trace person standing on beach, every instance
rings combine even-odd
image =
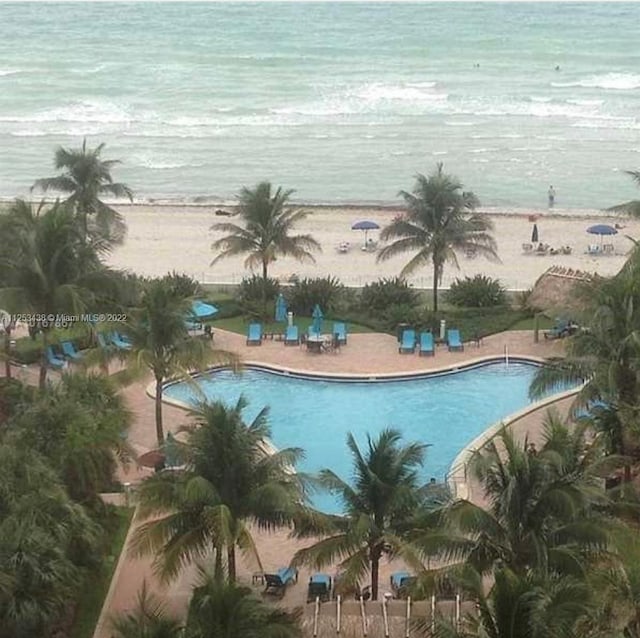
[[[552,185],[549,187],[548,194],[548,205],[549,209],[554,207],[555,199],[555,191],[553,186]]]

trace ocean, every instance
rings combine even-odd
[[[0,197],[26,196],[34,179],[52,175],[54,147],[106,142],[105,157],[123,160],[113,171],[115,178],[130,185],[138,197],[191,201],[206,198],[232,198],[241,187],[266,179],[296,190],[297,200],[319,202],[394,202],[400,189],[410,189],[416,172],[428,173],[440,161],[489,207],[546,207],[549,184],[554,186],[559,208],[602,208],[639,196],[640,192],[624,172],[640,167],[640,3],[550,3],[116,3],[0,3]]]

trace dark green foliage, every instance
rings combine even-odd
[[[21,383],[21,382],[15,379],[0,378],[0,426],[8,419],[12,417],[32,400],[34,389]]]
[[[400,324],[405,323],[417,328],[430,327],[430,318],[432,313],[425,312],[422,309],[406,304],[400,305],[391,305],[384,310],[381,315],[385,323],[386,329],[393,330]]]
[[[177,273],[175,270],[161,278],[161,279],[176,292],[174,293],[182,298],[197,297],[202,295],[202,289],[198,281],[189,275]]]
[[[471,278],[457,279],[452,283],[449,291],[447,297],[448,302],[456,306],[476,308],[502,306],[506,304],[506,297],[505,290],[499,280],[488,277],[484,275],[478,274]]]
[[[214,305],[219,309],[214,318],[215,320],[236,317],[243,314],[243,309],[239,302],[235,299],[226,299],[222,301],[215,301]]]
[[[263,299],[276,301],[274,300],[280,292],[280,284],[276,279],[268,278],[265,281],[260,275],[251,275],[253,276],[243,278],[239,286],[236,294],[238,300],[243,307],[252,307],[263,303]]]
[[[339,309],[345,289],[337,277],[328,276],[323,278],[306,278],[296,281],[293,286],[285,292],[289,308],[296,314],[310,316],[314,307],[318,303],[326,317]]]
[[[415,307],[419,301],[417,292],[401,277],[393,278],[382,278],[375,282],[365,285],[361,292],[360,303],[362,310],[371,314],[382,312],[390,310],[395,306],[405,306],[411,308]]]

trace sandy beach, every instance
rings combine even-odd
[[[480,273],[499,279],[510,290],[528,289],[544,271],[553,264],[611,276],[619,270],[632,244],[627,236],[640,237],[640,221],[608,216],[598,211],[555,210],[550,211],[482,209],[483,213],[491,215],[501,263],[493,263],[481,258],[459,257],[460,270],[450,265],[446,267],[443,283],[444,288],[455,278]],[[220,206],[132,205],[116,207],[124,214],[128,227],[128,236],[125,244],[114,252],[110,261],[113,266],[130,270],[143,275],[154,276],[175,270],[189,274],[205,283],[237,283],[247,274],[242,257],[225,259],[212,266],[211,242],[223,235],[210,230],[213,223],[225,221],[237,221],[237,217],[216,216],[214,211]],[[304,206],[312,214],[299,226],[298,232],[312,234],[322,246],[322,253],[316,254],[316,263],[299,263],[292,259],[281,259],[272,265],[270,274],[284,280],[294,273],[302,277],[336,275],[345,285],[360,286],[379,278],[396,276],[411,255],[395,258],[383,263],[376,263],[376,253],[363,251],[364,232],[351,230],[352,223],[364,219],[374,221],[383,228],[400,209],[373,207],[338,207]],[[529,220],[529,215],[536,215],[540,241],[554,248],[571,246],[571,255],[551,255],[523,254],[522,243],[530,243],[533,225]],[[624,225],[617,235],[602,238],[604,243],[614,245],[614,255],[587,254],[588,245],[600,245],[600,238],[586,233],[586,229],[595,224]],[[430,268],[426,267],[409,279],[416,287],[429,288],[432,276]],[[345,254],[336,249],[341,242],[350,242],[350,249]],[[379,231],[371,231],[368,236],[377,241]]]

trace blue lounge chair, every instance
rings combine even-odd
[[[294,325],[290,326],[287,326],[285,333],[284,342],[285,345],[297,345],[300,343],[300,339],[299,335],[298,326]]]
[[[434,345],[434,340],[432,332],[420,332],[419,355],[422,356],[432,356],[435,354]]]
[[[52,346],[47,346],[46,353],[47,361],[50,367],[57,369],[61,369],[65,367],[66,363],[64,359],[59,357],[54,351]]]
[[[415,582],[415,577],[405,571],[391,573],[390,582],[392,593],[394,598],[406,598],[407,596],[409,587]]]
[[[61,342],[62,351],[65,356],[73,361],[81,360],[83,355],[75,349],[73,343],[68,341]]]
[[[335,337],[337,334],[338,340],[340,345],[346,345],[347,341],[347,330],[345,322],[334,322],[333,327],[332,333]]]
[[[131,342],[124,338],[117,332],[113,332],[111,336],[111,341],[117,348],[127,350],[131,349]]]
[[[98,346],[103,349],[107,349],[111,348],[111,346],[107,341],[103,333],[98,332],[96,335]]]
[[[307,602],[312,602],[319,598],[321,602],[325,602],[330,599],[332,582],[330,576],[326,574],[317,573],[312,575],[309,581],[307,598]]]
[[[577,325],[568,320],[561,319],[557,319],[555,325],[549,331],[545,331],[544,334],[545,339],[552,339],[563,338],[571,335],[575,333],[577,329]]]
[[[449,351],[464,351],[464,346],[461,340],[460,334],[458,329],[449,329],[447,332],[447,339],[448,347]]]
[[[199,321],[191,320],[188,319],[184,321],[185,327],[186,327],[188,331],[195,331],[200,330],[204,327],[202,325]]]
[[[402,335],[401,342],[399,348],[399,353],[404,354],[413,353],[415,350],[416,341],[416,337],[415,330],[411,329],[404,329]]]
[[[274,595],[280,598],[284,596],[287,586],[296,582],[298,577],[298,573],[296,569],[291,567],[280,568],[275,574],[264,574],[265,584],[265,588],[264,593]]]
[[[260,323],[251,323],[248,328],[247,338],[246,343],[248,345],[262,345],[262,327]]]

